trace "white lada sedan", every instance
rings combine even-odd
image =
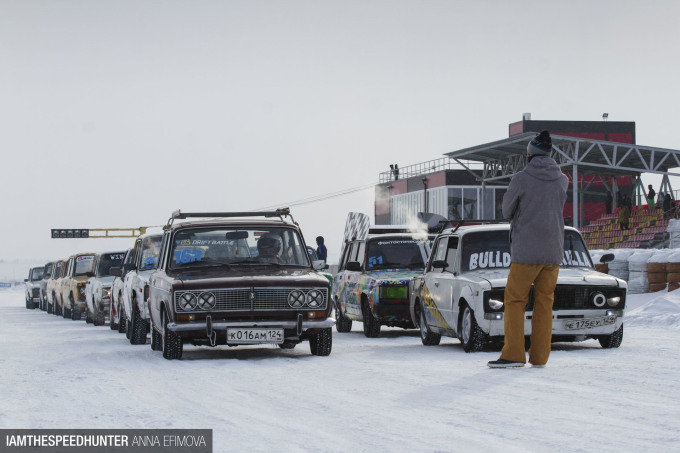
[[[504,333],[504,292],[510,265],[509,224],[466,226],[445,230],[436,237],[425,272],[414,280],[410,296],[411,317],[418,322],[423,345],[438,345],[442,335],[458,338],[466,352],[481,351],[489,341],[502,342]],[[605,348],[619,348],[623,337],[623,320],[628,285],[625,281],[594,270],[592,260],[580,233],[575,228],[565,227],[564,254],[558,277],[553,308],[553,341],[579,341],[594,338]],[[525,312],[525,336],[530,336],[533,301],[533,288]],[[613,259],[612,254],[601,257],[603,262]]]

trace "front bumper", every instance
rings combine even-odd
[[[610,335],[619,328],[623,324],[624,314],[624,310],[615,310],[589,310],[572,313],[568,313],[564,311],[553,311],[552,332],[552,336],[571,337],[587,337],[599,335]],[[594,319],[608,316],[608,313],[617,317],[614,323],[589,328],[579,329],[570,329],[566,328],[566,323],[570,321],[585,319]],[[488,335],[493,336],[504,336],[504,320],[502,319],[492,319],[478,320],[480,326],[484,325]],[[531,335],[532,312],[526,311],[524,318],[524,332],[525,336]]]
[[[285,330],[298,330],[298,322],[291,320],[289,321],[212,321],[212,330],[217,331],[225,331],[229,328],[254,327],[259,327],[282,328]],[[173,322],[168,324],[168,329],[179,334],[183,337],[190,337],[194,332],[200,337],[205,336],[208,325],[207,321],[192,321],[194,322],[179,323]],[[335,320],[331,318],[323,320],[304,320],[301,324],[301,329],[302,333],[308,330],[316,329],[331,328],[335,325]]]
[[[407,302],[403,304],[387,303],[383,302],[374,304],[372,312],[378,321],[411,321],[410,307],[407,300]]]

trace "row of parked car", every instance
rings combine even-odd
[[[31,269],[26,284],[26,308],[39,308],[59,316],[103,325],[108,317],[110,328],[126,334],[131,344],[144,344],[150,332],[152,350],[160,350],[166,359],[181,359],[184,343],[213,346],[274,343],[287,350],[307,340],[313,355],[328,356],[332,347],[332,304],[328,303],[332,277],[324,271],[327,267],[324,261],[316,260],[313,250],[306,244],[299,228],[287,208],[274,211],[243,213],[174,213],[161,232],[140,235],[130,250],[104,253],[77,253],[67,259],[47,263],[44,267]],[[212,220],[192,221],[187,219],[211,216]]]
[[[382,326],[419,329],[423,345],[438,345],[442,335],[458,338],[466,352],[480,351],[491,343],[503,343],[504,290],[510,265],[509,224],[446,227],[416,232],[404,227],[369,227],[366,216],[349,216],[337,275],[330,276],[323,261],[315,260],[314,252],[306,245],[301,231],[286,208],[269,212],[245,213],[174,213],[161,232],[141,235],[130,250],[97,254],[81,253],[31,270],[27,281],[26,308],[40,307],[50,313],[102,325],[108,316],[110,329],[125,333],[131,344],[145,344],[150,332],[152,350],[160,350],[166,359],[182,358],[184,344],[209,345],[275,344],[287,350],[306,340],[313,355],[329,356],[332,346],[332,325],[342,334],[351,331],[353,321],[362,322],[366,337],[379,337]],[[621,345],[627,290],[626,281],[594,271],[592,259],[578,230],[565,227],[564,256],[558,279],[553,310],[553,341],[580,341],[594,337],[605,349]],[[529,294],[525,322],[525,336],[530,336],[533,301],[533,293]],[[187,220],[195,217],[213,217],[209,220]],[[614,255],[604,256],[602,261],[612,260]]]

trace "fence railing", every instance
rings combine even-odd
[[[439,171],[455,169],[459,170],[465,168],[454,160],[446,157],[410,165],[405,167],[398,167],[390,165],[391,170],[380,173],[378,182],[383,183],[401,179],[405,179]],[[481,170],[480,164],[476,162],[466,162],[465,165],[476,170]]]

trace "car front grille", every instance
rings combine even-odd
[[[323,296],[323,302],[318,306],[312,307],[316,309],[326,309],[328,301],[328,288],[274,288],[264,287],[262,288],[244,288],[200,290],[180,291],[175,292],[175,312],[187,312],[206,311],[198,306],[192,310],[186,310],[182,309],[179,302],[182,295],[186,293],[193,293],[196,297],[205,292],[213,293],[216,300],[215,307],[209,311],[273,311],[311,309],[307,306],[299,307],[291,307],[288,302],[289,295],[294,291],[301,291],[306,294],[313,290],[321,292]]]
[[[33,288],[32,291],[32,296],[35,297],[40,297],[40,289],[38,288]]]
[[[621,297],[621,301],[616,308],[620,309],[625,307],[626,290],[622,289],[610,287],[580,286],[558,286],[555,288],[553,310],[568,309],[593,309],[598,308],[593,304],[592,297],[593,293],[600,292],[604,294],[607,298],[617,296]],[[534,289],[532,288],[526,310],[533,310],[534,304]]]

